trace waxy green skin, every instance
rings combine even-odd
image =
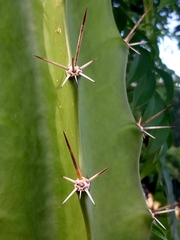
[[[127,101],[125,85],[125,75],[128,53],[128,48],[119,35],[114,22],[110,1],[91,0],[87,1],[39,1],[35,0],[22,2],[20,0],[13,3],[5,1],[1,7],[2,25],[0,51],[4,59],[0,66],[1,84],[0,99],[1,103],[0,118],[1,133],[0,138],[1,165],[0,172],[0,200],[1,224],[0,239],[24,239],[28,240],[37,239],[64,239],[68,240],[75,239],[84,240],[91,237],[96,240],[123,239],[143,240],[149,238],[150,230],[152,221],[145,204],[140,184],[138,162],[142,136],[140,131],[135,122]],[[71,80],[60,90],[59,88],[66,76],[64,70],[46,63],[34,58],[33,54],[48,58],[67,66],[74,55],[81,22],[86,6],[88,6],[88,13],[79,61],[79,65],[97,57],[96,61],[83,72],[95,80],[96,84],[92,83],[81,78],[78,85]],[[109,169],[92,183],[90,191],[96,204],[95,208],[87,198],[82,196],[82,210],[77,196],[73,195],[66,204],[58,208],[62,202],[72,190],[72,185],[60,178],[60,174],[75,179],[76,175],[63,136],[63,130],[67,134],[75,157],[80,160],[79,165],[85,177],[89,177],[109,165]],[[83,215],[87,218],[84,222]]]
[[[120,37],[115,25],[111,9],[110,1],[102,4],[96,1],[85,1],[80,7],[74,21],[74,14],[77,10],[78,1],[67,1],[67,13],[70,32],[70,38],[74,38],[75,32],[80,23],[83,11],[87,5],[89,10],[85,30],[80,57],[80,61],[85,61],[92,58],[97,57],[97,61],[86,69],[86,75],[90,74],[97,84],[90,84],[82,79],[80,80],[78,88],[78,100],[79,119],[81,167],[82,167],[86,176],[90,176],[96,169],[100,169],[104,166],[110,167],[106,173],[92,185],[91,192],[96,202],[97,208],[93,207],[87,198],[86,205],[87,208],[86,219],[89,215],[91,233],[92,239],[104,240],[109,239],[148,239],[150,234],[152,220],[147,209],[140,184],[138,163],[142,139],[142,135],[139,129],[136,125],[128,104],[125,86],[125,75],[129,48]],[[86,208],[84,203],[82,209]],[[101,10],[101,14],[97,14]],[[72,43],[72,50],[74,48]]]

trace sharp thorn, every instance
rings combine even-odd
[[[75,184],[76,182],[76,181],[72,179],[65,176],[63,176],[61,177]]]
[[[75,80],[78,86],[78,81],[77,76],[73,76],[75,77]]]
[[[153,217],[154,220],[158,223],[159,223],[160,227],[161,226],[165,231],[166,229],[162,223],[155,217]]]
[[[177,210],[178,209],[168,209],[166,210],[158,211],[154,212],[154,215],[157,215],[165,213],[173,212]]]
[[[106,171],[109,167],[106,167],[106,168],[102,170],[93,176],[89,179],[89,182],[93,181],[93,180]]]
[[[67,75],[66,79],[64,81],[60,87],[61,88],[62,88],[70,77],[70,75]]]
[[[128,35],[124,40],[126,43],[129,43],[133,36],[134,36],[135,32],[135,31],[139,25],[146,15],[150,9],[149,7],[137,22],[132,29]]]
[[[143,129],[147,130],[160,129],[169,129],[175,127],[173,126],[150,126],[146,127],[143,127]]]
[[[87,190],[85,190],[85,191],[89,197],[92,203],[95,205],[95,203],[89,191]]]
[[[128,45],[130,49],[131,49],[139,55],[141,55],[140,52],[139,52],[135,49],[129,45]]]
[[[64,69],[67,70],[68,70],[68,67],[65,66],[61,64],[55,62],[51,60],[49,60],[45,58],[35,55],[34,54],[35,57],[47,62],[59,67]]]
[[[72,58],[72,70],[73,74],[75,71],[75,65],[74,58]]]
[[[95,83],[95,81],[86,75],[82,73],[80,73],[80,75],[89,80],[90,80],[90,81]]]
[[[88,8],[86,8],[83,18],[80,29],[78,40],[76,50],[74,63],[76,67],[78,59],[78,58],[80,51],[80,49],[82,41],[83,34],[85,25],[86,19]]]
[[[76,161],[70,145],[68,141],[67,137],[64,131],[63,130],[64,137],[68,148],[70,153],[71,158],[75,168],[79,181],[80,180],[84,179],[83,178],[83,177],[79,168]]]
[[[147,41],[142,42],[144,41],[140,42],[132,43],[127,44],[131,47],[132,46],[134,46],[144,44],[148,43],[147,42]]]
[[[92,60],[85,64],[80,67],[81,70],[85,68],[96,60],[98,59],[96,58]]]
[[[154,212],[150,209],[148,209],[154,221],[155,220],[158,224],[159,222],[159,224],[162,228],[166,230],[166,228],[162,225],[164,224],[160,224],[162,223],[155,217]]]
[[[155,137],[149,133],[144,130],[143,129],[143,133],[144,133],[150,137],[154,139],[155,139]]]
[[[172,105],[171,105],[160,111],[145,121],[141,124],[143,126],[154,119],[160,115],[164,112],[166,111],[174,105],[173,103]]]
[[[152,211],[155,215],[158,210],[159,213],[159,211],[169,208],[179,206],[180,208],[180,202],[175,202],[177,203],[169,204],[167,205],[157,209],[157,210]]]
[[[136,124],[139,126],[141,126],[142,119],[142,115],[139,119],[138,123]]]
[[[59,207],[65,203],[77,190],[76,187],[68,196],[61,204]]]

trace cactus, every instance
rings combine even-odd
[[[2,24],[7,42],[1,42],[1,53],[3,57],[3,62],[1,66],[1,112],[0,116],[1,132],[1,143],[0,148],[2,159],[1,170],[1,196],[0,200],[1,212],[1,239],[83,239],[108,240],[112,239],[141,240],[149,239],[151,231],[152,218],[147,208],[141,186],[139,172],[139,160],[142,143],[142,133],[137,125],[129,105],[126,90],[126,70],[129,51],[129,46],[120,36],[115,24],[110,1],[85,0],[80,2],[76,0],[63,2],[59,0],[42,2],[33,0],[23,2],[17,1],[13,3],[13,8],[9,2],[4,3],[1,9],[1,14],[9,12]],[[97,206],[94,206],[89,198],[82,192],[81,200],[74,194],[63,206],[59,206],[72,190],[72,185],[62,179],[62,175],[73,179],[77,179],[63,134],[63,130],[68,137],[73,152],[83,175],[88,178],[106,167],[110,167],[103,175],[92,182],[90,192]],[[75,54],[79,31],[83,15],[88,5],[88,12],[86,24],[78,61],[80,66],[92,59],[98,58],[95,62],[83,70],[84,74],[91,77],[97,83],[92,83],[81,76],[77,78],[78,85],[72,76],[60,90],[60,86],[66,78],[65,70],[34,58],[34,54],[54,61],[65,66],[69,66]]]

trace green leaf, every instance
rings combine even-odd
[[[127,83],[128,85],[133,82],[138,82],[147,72],[149,68],[150,64],[150,55],[148,51],[142,48],[141,48],[137,50],[139,51],[141,55],[136,54],[131,64],[130,70],[127,76]]]
[[[157,152],[153,152],[152,154],[149,154],[145,156],[145,160],[143,156],[142,157],[143,159],[141,161],[140,170],[140,174],[141,180],[147,176],[151,174],[156,167],[157,161],[156,162],[157,158]]]
[[[164,231],[156,222],[153,222],[152,228],[152,232],[156,235],[161,239],[166,240],[168,240]]]
[[[172,181],[169,181],[170,178],[171,180],[171,175],[168,168],[167,167],[166,163],[166,159],[164,156],[161,161],[160,167],[159,169],[161,172],[162,179],[159,180],[164,182],[164,190],[166,194],[167,201],[170,205],[170,203],[174,203],[175,201],[174,191]],[[171,236],[175,238],[178,236],[178,223],[174,213],[169,213],[168,216],[168,222],[170,222],[171,230]]]
[[[155,137],[155,141],[154,139],[150,139],[148,145],[147,151],[146,154],[150,154],[159,149],[163,144],[166,140],[169,134],[169,129],[160,129],[156,130],[149,131],[150,135],[151,134]],[[160,126],[168,126],[168,122],[166,121],[162,121],[161,123],[160,121]]]
[[[118,8],[114,7],[113,10],[113,12],[116,24],[119,31],[120,33],[123,29],[124,30],[125,27],[127,23],[127,16],[122,9],[123,8]]]
[[[156,91],[153,97],[149,102],[146,107],[145,112],[144,110],[143,117],[142,122],[143,122],[157,113],[166,108],[166,107],[160,96]],[[161,120],[163,119],[165,113],[167,117],[169,115],[168,110],[166,111],[165,112],[161,114],[157,117],[152,120],[147,124],[146,125],[146,126],[150,126],[154,125],[152,126],[158,125]],[[170,120],[169,118],[168,120]]]
[[[172,100],[174,93],[174,87],[173,80],[170,74],[160,69],[156,68],[155,69],[155,70],[163,80],[164,81],[164,85],[166,90],[166,103],[169,104],[170,104],[170,103]]]
[[[148,102],[152,97],[155,91],[156,85],[156,80],[154,75],[155,74],[149,71],[138,81],[138,83],[134,91],[133,95],[133,99],[132,106],[133,110],[138,107]]]
[[[161,0],[160,3],[158,10],[158,12],[162,10],[162,8],[166,7],[168,5],[172,5],[176,3],[178,1],[174,0]]]
[[[149,131],[148,132],[155,137],[155,139],[150,138],[149,141],[148,146],[146,150],[146,154],[150,154],[157,150],[161,147],[168,137],[169,135],[169,129],[158,129]],[[165,106],[160,97],[158,93],[155,93],[154,97],[150,100],[143,115],[143,121],[147,120],[149,118],[165,108]],[[168,112],[165,112],[154,119],[144,126],[171,126],[171,123],[167,120]]]

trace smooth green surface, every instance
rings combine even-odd
[[[16,1],[12,3],[4,2],[1,7],[0,11],[2,19],[0,26],[1,30],[0,37],[0,49],[2,58],[0,66],[1,83],[0,100],[0,127],[1,131],[0,140],[1,163],[0,174],[1,185],[0,190],[0,239],[4,240],[13,239],[75,239],[80,236],[85,240],[86,234],[81,211],[76,194],[62,207],[58,208],[61,203],[72,190],[74,186],[59,176],[64,175],[76,178],[72,162],[63,137],[62,130],[66,131],[69,140],[78,159],[77,135],[78,127],[76,109],[77,104],[75,86],[69,82],[60,91],[59,87],[66,75],[65,71],[34,58],[33,54],[52,59],[63,64],[68,64],[67,45],[65,40],[64,27],[64,3],[60,1],[45,1],[43,6],[41,1]],[[62,30],[58,34],[58,28]]]
[[[85,79],[80,80],[78,92],[79,94],[79,113],[81,149],[81,163],[86,177],[90,177],[105,167],[109,166],[109,169],[91,184],[91,192],[96,204],[95,208],[87,198],[87,208],[89,212],[90,222],[92,234],[92,239],[98,240],[115,239],[149,239],[151,219],[146,207],[140,184],[138,170],[138,162],[141,145],[141,134],[135,123],[127,101],[125,86],[125,75],[128,53],[128,49],[126,45],[120,38],[113,19],[110,2],[105,2],[102,6],[100,1],[85,1],[79,6],[77,1],[69,1],[67,7],[68,23],[71,37],[77,34],[75,31],[79,26],[81,17],[87,4],[88,6],[88,16],[82,46],[80,61],[83,63],[97,57],[97,61],[87,68],[84,72],[95,80],[96,84],[91,83]],[[76,13],[74,21],[74,13]]]
[[[51,81],[44,82],[43,76],[49,76],[45,69],[43,74],[38,69],[32,56],[33,50],[42,49],[41,43],[37,44],[35,39],[39,36],[42,28],[42,17],[43,11],[40,2],[25,3],[23,4],[17,1],[12,4],[9,1],[1,5],[1,15],[3,19],[1,22],[0,52],[3,57],[0,66],[1,84],[0,99],[1,104],[0,117],[0,126],[1,130],[0,143],[1,160],[0,177],[1,184],[0,191],[0,206],[1,224],[0,239],[52,239],[56,238],[55,226],[56,220],[56,201],[53,195],[54,189],[53,182],[51,181],[53,173],[53,159],[56,157],[57,149],[54,149],[51,143],[56,144],[56,135],[54,126],[47,122],[47,116],[54,116],[54,110],[48,103],[55,100],[53,90],[46,94],[47,86],[51,87]]]

